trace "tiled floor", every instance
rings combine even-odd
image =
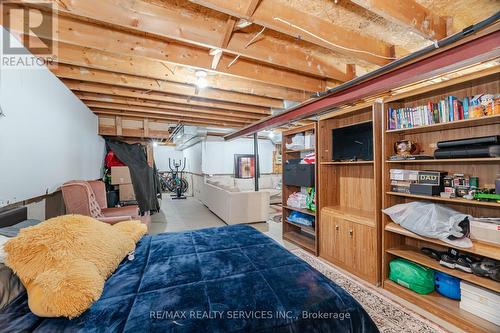
[[[172,200],[169,195],[164,194],[161,204],[161,209],[160,213],[153,215],[150,231],[151,234],[156,234],[164,232],[174,232],[221,226],[227,225],[214,214],[204,205],[199,201],[193,197],[189,197],[184,200]],[[255,228],[271,237],[283,245],[288,249],[292,249],[297,248],[292,244],[282,239],[282,224],[271,220],[266,222],[250,224]]]

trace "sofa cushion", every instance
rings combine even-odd
[[[255,189],[254,180],[253,178],[245,179],[237,178],[233,181],[235,182],[235,187],[238,188],[239,191],[251,191]]]
[[[209,184],[220,187],[221,186],[229,187],[233,187],[235,186],[235,182],[233,177],[229,176],[216,176],[208,178],[207,178],[206,182]]]
[[[272,177],[268,175],[267,175],[259,178],[259,188],[264,189],[271,189],[273,188],[273,184]]]
[[[134,250],[136,242],[146,233],[147,227],[138,221],[128,221],[119,223],[112,226],[87,216],[77,215],[66,215],[50,219],[35,226],[22,229],[17,237],[13,238],[5,244],[4,249],[7,254],[6,263],[18,276],[28,291],[28,301],[30,309],[33,313],[41,317],[63,317],[75,318],[89,308],[101,295],[105,281],[115,270],[119,264],[128,253]]]

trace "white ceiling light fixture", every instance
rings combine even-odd
[[[197,70],[195,74],[196,78],[196,85],[199,89],[203,89],[207,87],[208,86],[207,73],[207,72],[201,70]]]

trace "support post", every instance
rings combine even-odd
[[[260,173],[259,162],[258,143],[258,133],[254,133],[254,150],[255,170],[255,190],[256,192],[259,191],[259,179]]]

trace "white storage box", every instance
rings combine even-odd
[[[416,170],[393,169],[392,169],[390,169],[390,179],[392,180],[405,181],[417,181],[418,179],[418,171]]]
[[[460,282],[461,291],[461,295],[460,308],[497,325],[500,325],[500,303],[500,294],[472,284],[462,281]]]
[[[470,238],[473,239],[493,243],[500,245],[500,224],[492,222],[488,222],[480,221],[473,219],[470,225],[471,228],[470,233]]]
[[[304,143],[305,149],[307,149],[315,148],[315,134],[310,133],[306,133],[305,138],[305,145]]]

